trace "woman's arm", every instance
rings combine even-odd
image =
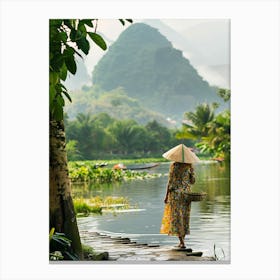
[[[190,178],[190,184],[194,184],[195,182],[195,175],[194,170],[191,166],[189,170]]]
[[[168,198],[170,190],[171,176],[172,176],[170,172],[168,180],[166,187],[166,193],[164,201],[164,203],[167,203],[168,202]]]
[[[166,193],[164,201],[165,205],[168,201],[169,189],[169,179],[166,187]]]
[[[167,203],[168,202],[168,198],[170,190],[171,179],[172,175],[172,167],[170,167],[169,175],[168,180],[166,187],[166,193],[164,201],[164,203]]]

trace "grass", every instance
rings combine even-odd
[[[131,208],[128,198],[124,197],[114,197],[110,196],[102,198],[103,197],[97,196],[96,197],[88,198],[81,198],[81,197],[73,199],[74,207],[75,211],[78,216],[87,216],[91,214],[102,214],[102,209],[110,210],[113,211],[116,209],[120,210],[121,209],[127,209]]]
[[[96,253],[92,247],[82,243],[82,249],[84,256],[84,258],[88,259],[90,255],[95,255]]]
[[[108,260],[108,252],[107,254],[107,258],[104,258],[104,255],[106,255],[106,252],[101,253],[97,253],[92,247],[82,243],[82,248],[84,260],[90,260],[97,261],[104,260]]]
[[[87,202],[85,199],[81,198],[77,198],[73,200],[75,213],[78,214],[85,216],[87,216],[92,213],[95,214],[102,214],[102,209],[100,206],[88,203]]]

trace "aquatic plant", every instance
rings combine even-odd
[[[223,249],[221,248],[220,248],[223,254],[223,257],[218,256],[216,253],[216,244],[214,244],[214,258],[217,262],[217,260],[225,259],[225,254]]]
[[[89,181],[99,183],[105,183],[120,182],[125,180],[138,179],[145,179],[152,178],[160,176],[160,174],[152,174],[145,172],[139,172],[130,170],[126,170],[107,168],[102,168],[96,167],[96,163],[88,162],[72,162],[69,166],[69,176],[72,181],[77,182],[82,181],[87,182]]]
[[[128,209],[132,207],[129,202],[128,198],[124,197],[116,197],[110,196],[102,198],[103,197],[97,196],[96,197],[86,198],[81,198],[81,197],[73,199],[75,212],[81,216],[87,216],[90,214],[102,214],[102,209],[110,210],[121,209]]]
[[[86,216],[90,214],[91,213],[98,214],[102,214],[102,209],[101,207],[97,205],[93,205],[89,203],[85,200],[82,198],[77,198],[73,200],[75,213],[78,214],[82,214]]]

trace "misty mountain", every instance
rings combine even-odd
[[[182,51],[174,48],[170,41],[156,29],[144,23],[135,23],[122,32],[116,42],[111,45],[108,51],[101,59],[95,67],[93,71],[93,84],[97,85],[105,91],[110,91],[121,86],[129,97],[137,99],[149,109],[162,113],[167,117],[181,119],[184,112],[194,109],[196,105],[202,102],[220,102],[221,100],[217,97],[216,88],[210,87],[208,83],[199,75],[197,71],[183,55]]]

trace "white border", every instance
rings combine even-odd
[[[78,1],[1,1],[1,194],[1,210],[0,279],[7,279],[174,279],[279,279],[279,174],[279,1],[211,1],[146,1],[114,2]],[[231,32],[232,45],[232,195],[232,256],[230,265],[68,265],[49,265],[47,257],[48,245],[46,238],[48,229],[48,19],[57,17],[140,18],[231,18]]]

